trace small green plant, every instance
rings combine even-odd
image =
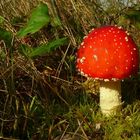
[[[38,5],[37,8],[35,8],[31,15],[30,19],[28,21],[26,26],[19,30],[19,33],[18,31],[17,36],[21,37],[25,37],[30,34],[33,34],[37,32],[42,28],[45,26],[46,26],[50,23],[51,19],[50,21],[50,16],[48,10],[48,8],[46,4],[41,3],[41,4]],[[65,38],[57,39],[53,41],[49,41],[49,43],[47,44],[42,44],[39,46],[35,48],[27,48],[29,47],[25,45],[21,45],[22,48],[21,49],[25,55],[29,56],[30,57],[40,56],[45,54],[48,53],[49,53],[53,50],[59,47],[60,46],[64,45],[66,42],[66,36]]]
[[[16,34],[20,37],[24,37],[29,34],[32,34],[40,30],[43,26],[47,26],[49,23],[50,22],[50,18],[47,5],[46,4],[40,3],[32,12],[31,16],[27,23],[27,24],[24,28],[20,29],[20,31]]]

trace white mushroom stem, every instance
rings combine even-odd
[[[108,116],[114,114],[115,114],[119,111],[121,110],[121,104],[122,106],[121,97],[121,82],[119,81],[110,81],[104,82],[106,81],[101,81],[100,86],[100,107],[103,114]]]

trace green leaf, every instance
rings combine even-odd
[[[46,25],[48,25],[50,21],[50,18],[48,10],[48,6],[46,4],[40,3],[32,12],[31,16],[28,22],[27,21],[27,25],[20,30],[17,34],[19,37],[23,37],[27,35],[28,34],[32,34],[38,31],[43,27]]]
[[[29,55],[29,57],[31,57],[40,56],[50,52],[59,47],[63,45],[67,42],[67,38],[60,38],[62,39],[57,39],[48,43],[49,44],[44,44],[34,49],[33,50]]]
[[[32,52],[32,48],[31,48],[28,46],[24,44],[21,44],[19,48],[19,52],[23,55],[27,57],[28,57],[28,54]]]
[[[2,28],[0,28],[0,40],[2,40],[6,43],[4,44],[8,47],[11,47],[12,37],[13,39],[12,34],[13,33],[6,31],[8,30],[6,30]]]
[[[4,21],[5,20],[4,17],[0,16],[0,23],[1,25]]]
[[[62,24],[58,16],[54,17],[51,19],[51,24],[53,27],[57,27],[62,25]]]

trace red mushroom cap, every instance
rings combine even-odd
[[[138,49],[136,45],[132,39],[127,32],[120,27],[114,26],[105,26],[93,30],[87,35],[89,36],[84,37],[84,39],[77,51],[77,56],[76,67],[78,70],[82,75],[94,78],[113,80],[114,79],[123,79],[137,73],[138,71],[139,60]]]

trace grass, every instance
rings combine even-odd
[[[53,1],[49,0],[43,2],[48,5],[51,22],[40,30],[32,35],[28,35],[23,38],[19,38],[17,35],[18,30],[23,27],[28,20],[32,10],[41,1],[37,0],[32,1],[24,0],[14,1],[10,2],[2,0],[0,3],[0,22],[0,27],[8,32],[5,37],[0,42],[0,138],[12,140],[19,139],[23,140],[27,139],[36,140],[34,139],[45,140],[63,140],[67,139],[76,140],[116,140],[136,140],[140,139],[140,98],[139,94],[140,86],[139,75],[132,79],[126,80],[122,83],[122,91],[124,104],[122,111],[115,116],[109,118],[102,115],[98,105],[99,96],[98,81],[94,82],[95,90],[91,94],[90,86],[91,84],[83,77],[77,74],[74,64],[75,64],[75,52],[83,37],[94,27],[98,27],[102,25],[112,25],[116,24],[122,26],[129,31],[138,46],[139,46],[140,42],[139,38],[140,34],[138,27],[132,19],[123,19],[125,14],[129,11],[129,5],[131,5],[131,9],[136,8],[140,5],[133,2],[135,1],[130,1],[126,4],[116,1],[114,5],[112,0],[108,0],[108,5],[99,1],[87,1],[81,0],[77,1],[71,0],[66,1],[62,0]],[[29,58],[22,49],[21,44],[28,46],[26,53],[32,49],[37,47],[43,43],[50,43],[52,40],[63,37],[67,37],[69,41],[67,44],[55,49],[44,55],[33,58]]]

